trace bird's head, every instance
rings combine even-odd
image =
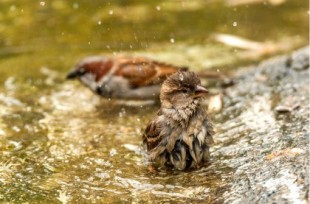
[[[186,71],[178,71],[170,76],[164,82],[161,89],[160,94],[160,99],[163,106],[169,108],[173,107],[177,109],[179,108],[183,108],[191,104],[196,101],[197,102],[204,96],[208,93],[208,90],[200,85],[201,84],[200,80],[194,72]]]
[[[84,76],[85,75],[91,75],[94,80],[97,81],[103,76],[112,68],[113,64],[112,60],[108,58],[100,56],[91,56],[85,58],[79,62],[67,76],[68,79],[72,79]]]

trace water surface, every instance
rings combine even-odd
[[[213,67],[220,70],[234,67],[248,60],[238,58],[238,50],[214,42],[210,37],[213,33],[227,33],[263,42],[290,39],[295,47],[308,43],[308,4],[304,1],[289,1],[277,6],[262,3],[230,7],[219,1],[159,1],[146,3],[138,0],[130,1],[97,2],[65,0],[41,1],[24,0],[6,0],[1,3],[0,12],[0,165],[0,200],[15,202],[103,202],[164,202],[185,203],[192,202],[203,203],[224,201],[222,194],[227,189],[233,170],[220,162],[222,155],[216,154],[209,165],[200,170],[188,172],[160,171],[156,174],[150,172],[141,147],[141,134],[146,124],[156,113],[158,106],[142,104],[134,106],[104,99],[96,96],[77,82],[65,81],[65,74],[81,57],[96,54],[114,55],[123,52],[135,55],[141,55],[172,63],[186,65],[195,70]],[[215,117],[216,126],[218,130],[231,116]]]

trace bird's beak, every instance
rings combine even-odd
[[[73,79],[81,76],[85,74],[86,73],[82,70],[78,69],[71,69],[73,70],[69,72],[66,77],[68,79]]]
[[[201,86],[197,85],[195,89],[195,96],[197,97],[201,97],[208,93],[208,90],[205,88]]]

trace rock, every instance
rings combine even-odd
[[[301,154],[305,154],[305,151],[303,149],[297,148],[291,148],[293,149],[288,148],[288,149],[281,150],[277,152],[274,152],[270,154],[265,157],[268,160],[272,160],[277,158],[282,159],[279,157],[295,157]]]
[[[237,83],[233,86],[226,89],[223,98],[223,106],[222,111],[214,115],[216,127],[218,134],[214,137],[216,144],[212,151],[215,166],[225,166],[233,171],[221,176],[227,178],[227,187],[222,196],[224,203],[307,203],[307,194],[309,185],[307,168],[309,164],[307,158],[309,134],[309,73],[309,46],[295,52],[291,55],[279,57],[266,61],[257,66],[238,71],[235,78]],[[277,114],[290,111],[292,114]]]
[[[288,60],[287,62],[290,67],[297,70],[302,70],[308,68],[309,68],[309,47],[307,47],[305,48],[300,50],[292,54],[292,55]]]

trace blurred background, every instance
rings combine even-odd
[[[293,1],[285,0],[212,0],[178,1],[165,1],[147,2],[135,0],[98,1],[94,2],[69,0],[39,1],[27,0],[23,1],[5,0],[1,3],[0,48],[1,65],[1,80],[22,70],[37,69],[41,66],[48,66],[53,69],[60,70],[68,69],[83,56],[94,54],[116,54],[121,52],[140,53],[174,63],[189,65],[194,69],[198,69],[219,66],[232,66],[242,60],[255,59],[264,54],[273,54],[277,52],[285,52],[308,43],[308,2],[300,0]],[[218,34],[226,34],[259,42],[265,50],[243,56],[237,48],[243,45],[230,46],[232,42],[221,42]],[[8,74],[2,69],[11,66]],[[254,47],[248,44],[248,49],[253,51]],[[270,50],[270,45],[277,47]]]
[[[131,55],[144,56],[169,63],[188,66],[193,70],[213,69],[222,72],[236,70],[239,66],[254,63],[270,56],[288,52],[308,44],[308,2],[304,0],[193,0],[189,1],[167,0],[148,1],[134,0],[96,1],[82,0],[2,0],[0,6],[0,201],[22,202],[26,201],[43,202],[111,202],[138,201],[143,202],[155,200],[162,202],[174,199],[176,203],[184,199],[190,202],[202,200],[211,202],[223,192],[219,187],[223,181],[222,174],[231,170],[224,167],[215,172],[200,172],[149,177],[140,154],[141,132],[148,120],[153,117],[158,107],[134,108],[127,108],[97,97],[79,83],[65,81],[65,74],[82,58],[89,55],[113,55],[124,53]],[[198,190],[189,184],[200,182]]]

